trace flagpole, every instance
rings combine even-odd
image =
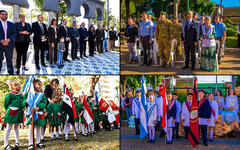
[[[73,124],[74,132],[76,133],[77,141],[78,139],[78,133],[76,131],[75,124]]]
[[[35,150],[35,145],[34,132],[34,111],[32,109],[32,131],[33,145],[33,150]]]
[[[165,135],[165,145],[166,143],[166,133]]]

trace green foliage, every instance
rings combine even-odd
[[[227,28],[226,34],[227,32],[227,37],[237,37],[238,35],[237,30],[236,30],[233,28]]]
[[[226,47],[229,48],[237,48],[238,44],[237,42],[238,38],[236,37],[226,37]]]
[[[236,87],[240,86],[240,76],[239,74],[236,78]],[[239,102],[239,104],[240,104],[240,103]]]
[[[186,100],[187,100],[187,94],[183,93],[177,93],[178,95],[178,101],[182,103]]]

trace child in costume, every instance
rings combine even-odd
[[[178,98],[177,93],[173,93],[173,99],[176,105],[176,112],[175,127],[173,128],[174,130],[173,135],[177,136],[175,137],[178,138],[179,138],[178,132],[179,130],[180,117],[181,113],[181,103],[176,99]]]
[[[189,130],[190,120],[191,105],[192,103],[192,93],[188,93],[187,96],[187,100],[185,101],[184,102],[182,106],[182,110],[181,119],[182,122],[184,127],[185,135],[184,139],[188,139]]]
[[[61,115],[62,109],[60,104],[59,103],[59,99],[58,95],[54,94],[52,96],[52,101],[54,101],[54,103],[49,103],[48,107],[47,108],[49,121],[50,123],[51,135],[51,139],[53,140],[55,139],[54,136],[54,128],[56,128],[56,139],[60,139],[59,138],[59,134],[58,129],[59,131],[59,127],[61,124]]]
[[[154,97],[155,96],[151,95],[149,97],[149,102],[147,106],[147,118],[148,122],[147,126],[148,124],[149,134],[149,138],[148,142],[150,142],[154,143],[155,141],[155,129],[157,118],[157,110],[156,103],[154,101]]]
[[[23,123],[23,98],[21,94],[20,93],[21,87],[19,83],[15,80],[11,80],[13,81],[10,81],[10,88],[11,92],[6,95],[4,101],[4,107],[6,111],[5,117],[4,118],[4,122],[7,123],[7,127],[5,131],[4,140],[4,146],[6,150],[17,149],[15,150],[19,149],[19,131],[18,131],[20,123]],[[14,128],[15,134],[15,146],[14,148],[10,146],[8,142],[10,133],[12,128]]]
[[[210,140],[208,141],[213,142],[214,142],[213,139],[213,133],[215,126],[216,121],[217,123],[218,111],[218,105],[216,101],[214,101],[214,96],[211,92],[209,95],[209,101],[211,108],[211,116],[210,121],[208,126],[209,128],[210,136]]]
[[[208,146],[207,129],[208,124],[209,125],[211,114],[211,107],[208,99],[204,97],[204,92],[203,90],[199,90],[198,93],[198,114],[199,118],[198,119],[199,127],[201,128],[202,136],[203,141],[205,146]]]
[[[80,109],[78,104],[79,102],[78,98],[75,97],[74,99],[74,103],[77,115],[76,119],[75,117],[74,120],[75,123],[74,123],[76,131],[78,134],[80,133],[79,128],[79,111]]]
[[[172,93],[168,93],[170,94],[167,94],[168,105],[167,106],[167,125],[168,129],[167,136],[167,142],[165,143],[169,144],[173,144],[172,143],[173,127],[175,127],[176,111],[176,104],[174,100],[172,98]]]
[[[40,134],[42,127],[43,129],[46,123],[45,122],[44,110],[47,104],[47,101],[44,95],[40,92],[42,89],[42,82],[38,79],[34,79],[33,82],[34,89],[34,93],[33,93],[35,97],[33,98],[38,98],[40,99],[38,103],[37,102],[36,107],[33,107],[32,110],[33,111],[37,114],[38,117],[36,121],[34,121],[34,128],[36,128],[36,139],[37,147],[42,148],[43,148],[46,146],[40,142]],[[32,125],[30,125],[29,132],[29,150],[32,150],[33,148],[33,144]],[[28,107],[29,104],[27,102],[27,96],[26,94],[24,101]],[[37,94],[41,95],[38,97],[36,97]],[[27,122],[27,124],[31,124],[31,122]],[[29,115],[28,117],[30,117]]]
[[[85,126],[83,114],[84,113],[83,102],[83,97],[79,96],[79,100],[78,107],[77,106],[79,113],[79,121],[82,134],[82,136],[88,136],[87,132],[87,128]]]
[[[61,105],[62,104],[62,100],[63,96],[62,91],[59,87],[56,92],[56,93],[59,98],[59,104]],[[61,124],[59,127],[59,133],[61,137],[62,135],[62,131],[64,126],[63,119],[62,117]]]
[[[88,96],[87,100],[88,98],[88,101],[87,102],[92,113],[93,113],[94,97],[92,96]],[[94,122],[88,125],[88,131],[89,135],[91,131],[92,134],[95,133],[94,128]]]

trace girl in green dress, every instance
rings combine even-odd
[[[11,92],[6,95],[4,101],[4,107],[6,111],[4,122],[7,123],[7,127],[5,131],[4,140],[4,148],[8,150],[13,149],[8,143],[10,133],[12,128],[14,127],[15,135],[15,145],[14,149],[20,149],[19,148],[19,131],[18,131],[20,123],[23,123],[23,98],[21,94],[20,93],[21,87],[19,83],[15,80],[12,80],[10,83],[10,88]]]
[[[202,42],[201,41],[202,45],[201,55],[200,64],[200,69],[203,70],[212,72],[218,70],[217,56],[216,51],[216,44],[215,39],[216,35],[215,28],[214,26],[209,23],[211,23],[211,19],[210,17],[206,17],[204,26],[203,24],[202,27],[202,32],[201,36]]]
[[[54,104],[50,103],[49,104],[47,108],[49,121],[50,121],[51,135],[51,139],[53,140],[55,139],[54,136],[54,126],[56,129],[56,139],[60,139],[59,138],[59,127],[61,124],[61,116],[62,108],[60,104],[59,103],[59,99],[58,95],[54,94],[53,93],[52,100],[53,102],[54,100]]]

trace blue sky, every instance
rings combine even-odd
[[[236,6],[240,7],[240,0],[222,0],[223,6],[226,7],[238,7]],[[210,0],[212,1],[216,3],[216,4],[220,4],[220,0]]]

